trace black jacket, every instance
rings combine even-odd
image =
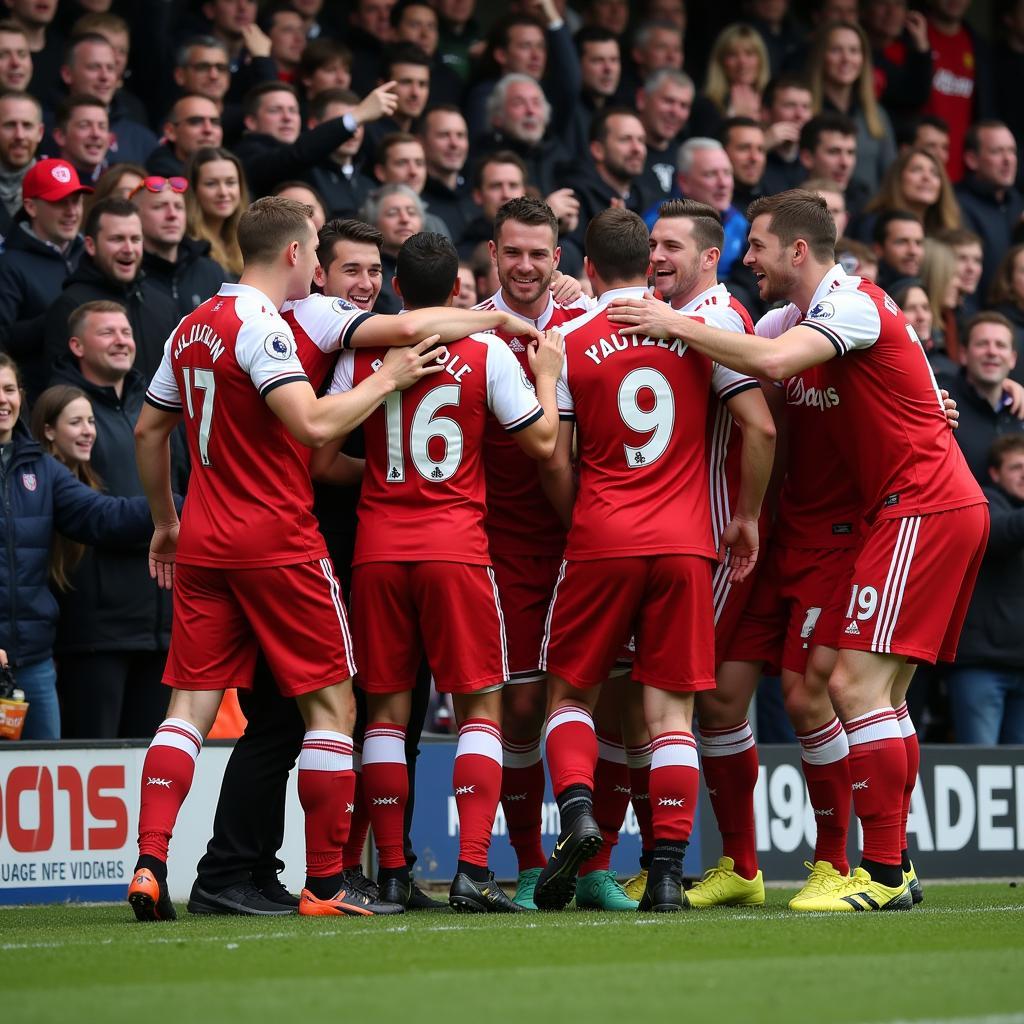
[[[158,588],[149,575],[147,538],[135,545],[97,546],[88,548],[70,578],[72,590],[57,595],[60,608],[56,642],[56,652],[165,650],[169,643],[171,616],[171,594]],[[144,401],[146,381],[134,370],[126,377],[120,399],[113,388],[93,384],[83,377],[75,360],[69,356],[59,364],[50,383],[76,385],[87,393],[95,415],[97,436],[91,459],[107,493],[123,497],[138,497],[144,494],[135,461],[133,431]],[[187,479],[185,449],[177,432],[172,437],[172,468],[174,491],[183,492]]]
[[[480,213],[480,209],[471,199],[467,187],[456,191],[435,178],[428,176],[421,197],[431,213],[441,218],[448,227],[452,238],[457,242],[461,240],[467,227]]]
[[[102,273],[92,258],[85,253],[76,271],[66,279],[62,293],[51,307],[45,319],[44,336],[47,376],[67,352],[69,314],[81,304],[93,300],[112,300],[125,306],[133,331],[136,347],[135,367],[148,383],[159,364],[167,338],[181,318],[177,304],[158,287],[147,281],[141,272],[131,284],[123,285],[112,280]]]
[[[998,199],[992,186],[979,180],[975,175],[968,174],[954,190],[963,216],[964,226],[979,235],[983,241],[983,271],[978,291],[981,296],[987,295],[1000,262],[1012,242],[1014,229],[1024,212],[1024,196],[1014,188],[1007,189],[1002,199]]]
[[[303,177],[323,198],[328,218],[339,217],[354,218],[358,216],[358,211],[372,190],[377,187],[374,181],[356,169],[350,177],[345,175],[338,164],[328,158],[305,170]]]
[[[959,642],[956,660],[957,666],[988,666],[1019,671],[1024,669],[1024,644],[1021,639],[1021,625],[1024,621],[1024,504],[990,482],[983,490],[989,502],[990,532],[986,550]]]
[[[524,143],[496,132],[479,140],[473,156],[474,161],[486,154],[499,150],[510,150],[522,158],[527,168],[527,184],[537,188],[543,198],[559,188],[559,180],[572,163],[571,155],[560,139],[551,134],[547,135],[537,144]]]
[[[154,148],[145,159],[145,167],[152,174],[167,177],[186,175],[186,166],[175,154],[169,143],[163,142]]]
[[[227,278],[224,268],[209,256],[210,248],[209,242],[186,237],[179,243],[177,260],[173,263],[149,252],[144,253],[142,265],[146,284],[158,289],[176,303],[180,318],[190,314],[197,306],[216,293]]]

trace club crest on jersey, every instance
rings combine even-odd
[[[354,311],[358,307],[344,299],[339,297],[334,299],[332,303],[332,308],[339,313]]]
[[[294,354],[294,342],[286,335],[279,332],[275,332],[266,337],[264,343],[264,348],[268,355],[275,359],[282,360],[287,360]]]
[[[37,478],[35,473],[22,473],[22,483],[26,490],[33,492],[37,490]]]
[[[831,303],[823,301],[818,303],[812,308],[808,314],[808,319],[830,319],[835,315],[835,311],[834,307]]]
[[[520,371],[522,383],[530,392],[535,392],[535,388],[533,384],[530,380],[524,369],[520,365]]]

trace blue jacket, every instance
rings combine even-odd
[[[29,664],[51,657],[59,608],[49,586],[49,559],[54,530],[84,544],[132,544],[144,541],[152,534],[152,522],[145,497],[126,498],[103,495],[77,480],[66,467],[44,452],[20,421],[13,435],[14,449],[6,472],[0,471],[0,535],[4,547],[0,559],[0,648],[6,649],[12,665]]]

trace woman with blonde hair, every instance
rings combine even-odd
[[[891,210],[906,210],[916,215],[921,221],[927,236],[936,236],[941,232],[959,228],[961,224],[960,210],[952,187],[943,165],[929,152],[920,148],[912,147],[901,153],[885,174],[878,192],[865,209],[865,213],[869,215]],[[869,216],[861,224],[860,237],[871,237],[874,219]]]
[[[934,348],[928,353],[930,361],[935,362],[933,353],[942,352],[955,364],[959,365],[960,349],[957,311],[960,303],[959,275],[955,253],[950,245],[928,237],[925,241],[925,253],[921,268],[921,283],[932,307]]]
[[[762,36],[751,26],[744,23],[736,23],[726,27],[717,37],[710,55],[704,93],[715,105],[724,117],[745,116],[760,119],[763,93],[770,77],[769,57]]]
[[[237,238],[238,221],[250,204],[243,168],[237,157],[227,149],[206,146],[194,154],[189,164],[187,174],[190,186],[186,193],[187,233],[192,238],[209,242],[211,247],[210,256],[221,265],[232,279],[237,280],[242,270],[242,257]]]
[[[853,179],[869,190],[872,195],[876,192],[887,168],[895,160],[897,153],[893,129],[887,114],[876,100],[874,89],[874,74],[869,41],[858,25],[832,21],[822,25],[815,33],[808,62],[807,75],[812,95],[813,108],[816,114],[830,110],[845,114],[852,119],[857,129],[857,158]]]

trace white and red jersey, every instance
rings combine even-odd
[[[489,417],[484,440],[484,463],[487,493],[487,512],[485,525],[491,552],[513,556],[561,556],[565,543],[565,530],[541,486],[536,461],[528,457],[497,420]],[[581,314],[581,307],[562,307],[550,297],[545,310],[533,324],[542,331],[558,327]],[[505,342],[530,380],[534,380],[527,354],[527,344],[522,338],[503,331],[494,331],[495,335]],[[474,308],[484,310],[498,309],[521,317],[506,304],[500,291]]]
[[[832,459],[840,453],[850,468],[863,502],[862,512],[869,521],[914,516],[973,505],[985,501],[947,424],[941,397],[918,337],[892,298],[870,281],[848,275],[836,264],[819,283],[801,324],[820,332],[833,346],[838,357],[822,365],[821,386],[831,398],[821,417],[832,444]]]
[[[284,302],[280,313],[292,330],[296,343],[298,355],[314,388],[318,389],[328,380],[340,350],[350,347],[351,338],[358,325],[376,314],[361,310],[341,297],[331,297],[321,294],[312,294],[304,299]]]
[[[689,554],[715,558],[716,550],[712,537],[706,450],[706,424],[712,387],[720,401],[759,384],[754,380],[719,366],[678,340],[664,340],[621,334],[607,318],[606,305],[616,297],[642,297],[644,287],[614,289],[604,294],[598,307],[565,325],[566,359],[558,386],[559,416],[576,419],[581,478],[564,557],[571,561],[665,554]]]
[[[390,393],[380,407],[364,422],[366,464],[358,508],[358,525],[353,565],[384,561],[451,561],[456,563],[490,565],[484,522],[486,495],[482,456],[484,432],[489,410],[508,433],[521,430],[543,416],[535,391],[506,344],[493,335],[475,334],[446,346],[438,357],[446,370],[421,379],[405,391]],[[355,387],[378,369],[386,350],[365,349],[342,352],[328,393],[340,393]]]
[[[265,405],[264,399],[276,386],[309,379],[297,355],[293,332],[269,298],[254,287],[224,283],[219,292],[179,323],[165,345],[163,359],[148,389],[147,400],[159,409],[185,413],[186,435],[193,467],[182,522],[176,559],[184,564],[238,568],[295,564],[323,558],[327,552],[312,512],[312,492],[307,457],[282,423]]]

